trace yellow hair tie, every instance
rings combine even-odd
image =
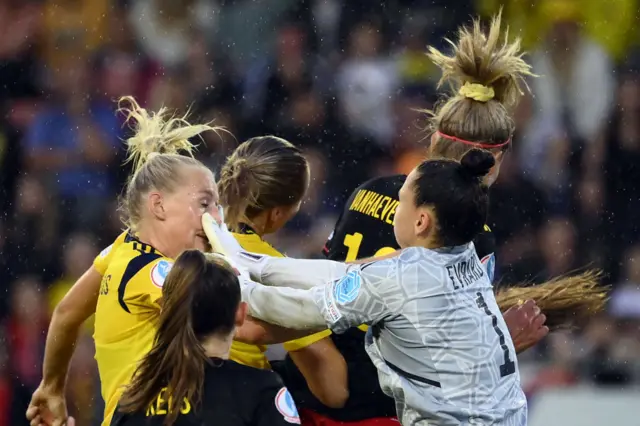
[[[494,89],[480,84],[474,83],[465,82],[463,86],[459,89],[459,94],[467,98],[469,98],[479,102],[487,102],[494,98],[495,94]]]

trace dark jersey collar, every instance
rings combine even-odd
[[[241,222],[238,226],[238,234],[251,235],[257,234],[253,228],[247,224]]]

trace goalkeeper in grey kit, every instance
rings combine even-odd
[[[372,325],[365,342],[367,351],[377,368],[382,389],[395,399],[398,416],[403,425],[453,425],[468,424],[520,426],[526,424],[527,403],[521,388],[514,346],[495,301],[491,284],[471,241],[483,229],[488,205],[487,187],[480,182],[496,162],[488,151],[473,149],[462,158],[461,163],[449,160],[425,161],[411,173],[400,191],[394,230],[401,251],[382,260],[351,265],[325,260],[302,260],[270,257],[243,252],[222,227],[216,227],[217,237],[244,276],[247,272],[258,281],[275,287],[264,286],[245,279],[243,293],[251,314],[268,322],[291,328],[315,330],[328,327],[338,333],[361,324]]]

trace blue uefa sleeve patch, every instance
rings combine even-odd
[[[300,419],[297,408],[291,395],[286,387],[282,387],[277,393],[275,399],[275,405],[278,411],[284,418],[288,423],[297,424],[301,424]]]
[[[153,266],[151,270],[151,279],[153,283],[156,287],[162,288],[165,281],[174,263],[163,259],[162,259]]]
[[[343,305],[353,302],[358,296],[361,286],[361,277],[358,271],[351,271],[334,285],[334,296],[335,300],[338,304]]]
[[[495,274],[495,262],[496,264],[495,255],[492,253],[481,259],[481,262],[484,266],[488,277],[490,282],[493,283],[494,278]]]

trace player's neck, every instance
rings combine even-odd
[[[417,237],[415,242],[411,246],[418,247],[422,247],[428,249],[436,249],[442,247],[442,244],[437,240],[439,239],[434,238],[430,235],[429,235],[425,237]]]
[[[261,216],[263,215],[259,215],[255,217],[250,221],[249,220],[247,224],[255,233],[255,234],[262,238],[265,234],[266,226],[266,217]]]
[[[211,335],[206,338],[202,341],[202,345],[205,351],[205,353],[208,357],[213,358],[228,359],[232,340],[231,341],[231,336],[223,337],[216,335]]]
[[[164,255],[174,259],[179,253],[175,253],[172,249],[170,244],[165,243],[166,239],[157,234],[151,227],[140,227],[136,232],[137,238],[142,242],[150,245]]]

